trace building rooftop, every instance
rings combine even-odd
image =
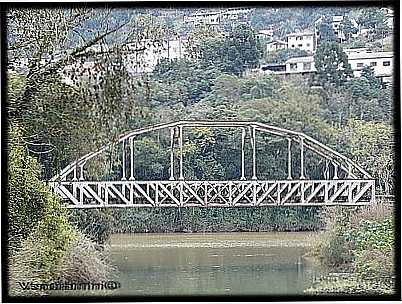
[[[333,22],[339,22],[343,20],[344,18],[344,16],[333,16],[332,19]]]
[[[268,44],[272,44],[277,43],[286,45],[288,43],[286,42],[281,40],[275,39],[277,40],[274,40],[268,43]]]
[[[286,37],[297,36],[310,36],[314,35],[314,33],[310,31],[306,31],[298,33],[293,33],[286,35]]]
[[[314,57],[312,56],[307,56],[303,57],[295,57],[287,60],[286,63],[286,64],[291,63],[308,62],[314,62]]]
[[[367,51],[365,52],[352,52],[347,54],[349,60],[358,59],[367,59],[386,58],[392,58],[393,56],[393,52],[373,52]]]

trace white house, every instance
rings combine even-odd
[[[274,29],[265,29],[263,30],[259,30],[257,34],[257,37],[261,39],[271,39],[273,37],[274,33]]]
[[[180,59],[184,58],[187,54],[186,45],[188,39],[179,39],[166,41],[163,45],[163,47],[155,46],[151,43],[146,43],[150,41],[143,41],[133,47],[137,49],[143,46],[147,48],[141,52],[135,52],[132,54],[127,55],[126,62],[128,69],[128,71],[135,74],[140,73],[148,72],[152,72],[160,60],[164,58],[169,59]]]
[[[362,69],[366,66],[369,66],[373,68],[375,76],[381,79],[382,81],[387,82],[391,81],[393,73],[393,52],[373,52],[365,50],[359,50],[355,51],[351,50],[346,50],[347,55],[349,64],[350,64],[355,76],[360,77]]]
[[[221,22],[222,14],[219,10],[214,12],[201,12],[192,14],[188,16],[184,16],[184,22],[189,23],[191,23],[195,25],[205,24],[206,25],[219,25]]]
[[[274,40],[268,43],[267,44],[267,51],[269,52],[287,48],[287,43],[286,41],[278,40]]]
[[[292,49],[296,49],[296,48],[307,51],[313,53],[315,49],[314,33],[313,32],[305,31],[306,32],[299,33],[295,33],[289,34],[286,36],[287,48]]]
[[[374,75],[383,82],[389,82],[392,80],[393,72],[393,52],[372,52],[364,48],[361,49],[346,49],[344,50],[347,55],[349,64],[350,64],[355,77],[360,77],[362,69],[366,66],[372,67],[374,71]],[[304,57],[297,57],[289,59],[285,62],[285,65],[268,65],[262,68],[262,73],[267,73],[283,75],[299,74],[306,75],[310,73],[314,73],[317,71],[315,67],[314,56],[306,56]]]
[[[306,56],[304,57],[297,57],[289,59],[285,62],[286,68],[286,74],[291,74],[302,73],[300,74],[311,73],[316,72],[316,70],[314,62],[314,57],[312,56]]]

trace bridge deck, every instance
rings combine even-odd
[[[100,182],[82,181],[73,181],[51,182],[51,186],[64,200],[68,201],[68,208],[130,207],[245,207],[280,206],[318,206],[341,205],[365,205],[375,201],[375,180],[364,180],[346,179],[344,180],[277,180],[273,181],[265,180],[229,181],[104,181]]]

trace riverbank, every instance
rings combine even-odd
[[[317,294],[378,295],[390,295],[395,293],[394,252],[394,220],[392,205],[380,203],[356,210],[344,208],[327,208],[325,212],[327,222],[325,231],[321,233],[320,241],[316,245],[311,253],[320,259],[323,264],[333,267],[334,271],[323,278],[312,287],[305,291],[309,294]]]
[[[76,226],[81,228],[94,239],[102,243],[113,233],[178,233],[237,232],[304,231],[318,231],[324,227],[324,222],[320,214],[322,207],[268,207],[250,208],[245,207],[241,208],[134,208],[107,210],[70,210],[70,219]]]

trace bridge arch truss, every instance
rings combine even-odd
[[[369,173],[352,160],[305,134],[257,122],[233,121],[179,121],[138,129],[121,135],[116,142],[103,146],[98,150],[87,154],[65,167],[60,173],[51,179],[49,183],[53,190],[65,200],[68,208],[133,207],[201,207],[288,206],[307,205],[311,206],[322,205],[364,205],[375,201],[375,182]],[[235,128],[241,130],[240,145],[240,172],[237,180],[216,181],[212,180],[203,181],[187,180],[183,170],[183,132],[190,128]],[[154,181],[137,179],[135,175],[135,160],[134,145],[138,137],[163,129],[170,129],[170,156],[169,179]],[[287,139],[287,178],[278,180],[259,180],[257,172],[257,157],[256,138],[259,133],[282,137]],[[85,174],[85,167],[91,160],[105,152],[111,147],[117,145],[121,146],[121,174],[118,180],[103,180],[99,181],[87,180]],[[310,150],[318,157],[325,160],[326,168],[321,179],[311,180],[305,177],[305,150]],[[247,143],[251,146],[251,176],[246,176],[245,167],[245,148]],[[291,150],[294,145],[298,146],[298,164],[294,163]],[[298,166],[299,175],[294,177],[294,166]],[[178,164],[174,164],[177,158]],[[249,139],[246,143],[247,134]]]

